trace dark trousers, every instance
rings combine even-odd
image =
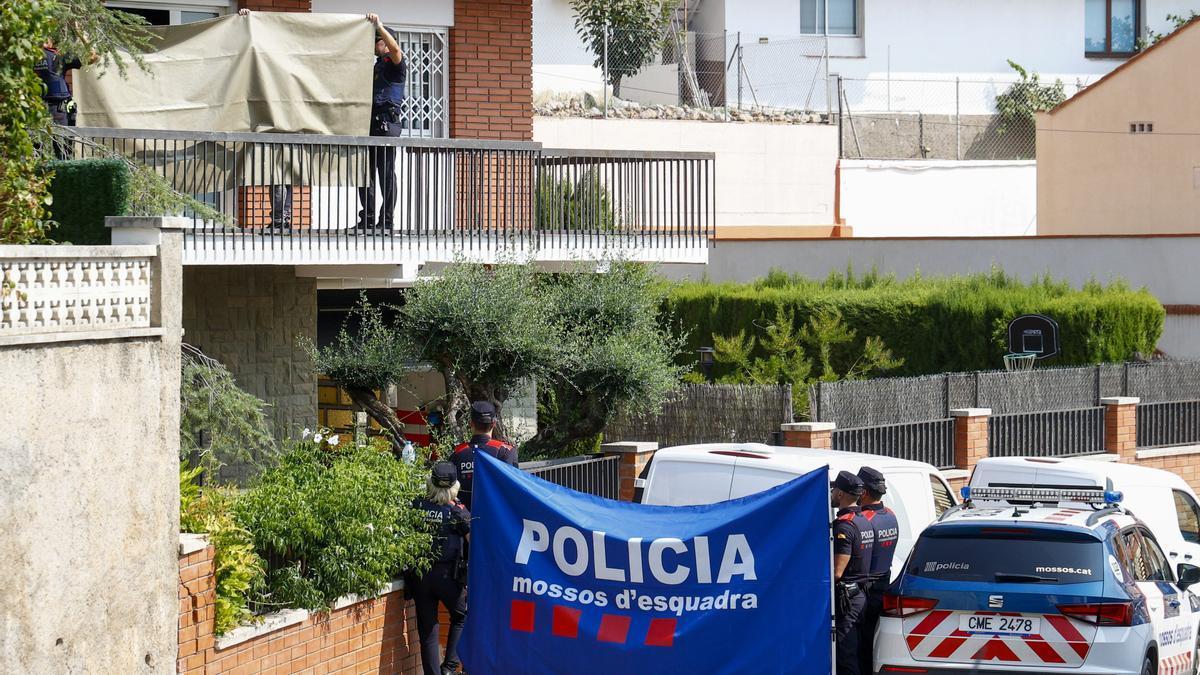
[[[857,592],[849,601],[849,608],[844,612],[838,611],[835,618],[836,656],[836,675],[860,675],[859,646],[860,625],[865,605],[865,595],[861,592]]]
[[[292,219],[292,187],[288,185],[282,185],[272,184],[270,188],[271,212],[271,227],[290,228]]]
[[[883,584],[867,592],[863,615],[860,625],[859,643],[860,657],[860,668],[862,673],[873,673],[873,651],[875,632],[878,625],[882,607],[882,597],[887,585]]]
[[[48,109],[54,124],[61,126],[76,126],[76,111],[73,101],[69,100],[58,102],[47,102]],[[71,141],[55,137],[53,143],[53,151],[56,159],[61,160],[73,159]]]
[[[367,186],[358,188],[360,208],[358,219],[359,226],[365,228],[374,227],[376,222],[376,204],[375,197],[377,189],[381,192],[382,202],[380,206],[378,222],[380,227],[390,230],[393,226],[393,221],[397,198],[397,182],[395,172],[396,149],[392,146],[368,146],[368,163]],[[398,122],[385,125],[379,121],[373,121],[370,135],[388,137],[400,135],[401,129]]]
[[[416,610],[418,631],[421,645],[422,662],[424,675],[440,675],[441,668],[457,669],[459,663],[456,649],[465,621],[467,609],[465,586],[454,579],[454,563],[435,563],[428,573],[415,581],[412,594]],[[450,625],[444,662],[440,657],[438,611],[439,603],[446,607],[450,615]]]

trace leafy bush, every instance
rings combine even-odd
[[[323,610],[339,597],[351,593],[370,598],[404,569],[417,569],[425,565],[431,541],[418,512],[409,505],[424,489],[426,474],[422,465],[402,463],[387,452],[344,444],[335,449],[307,440],[299,442],[281,456],[278,465],[265,471],[234,505],[237,522],[252,533],[257,552],[267,561],[266,586],[255,602],[265,610],[286,606]]]
[[[115,159],[85,159],[49,162],[48,166],[55,174],[50,188],[53,200],[49,210],[50,215],[58,224],[54,233],[56,241],[80,245],[108,244],[112,238],[105,224],[105,216],[118,216],[127,214],[130,195],[130,173],[126,163]]]
[[[1007,63],[1018,73],[1020,79],[995,98],[995,105],[1000,118],[998,133],[1005,134],[1010,133],[1017,134],[1025,145],[1025,153],[1032,158],[1035,144],[1035,113],[1050,110],[1066,100],[1065,88],[1062,80],[1057,80],[1052,84],[1041,83],[1039,74],[1030,72],[1010,59]]]
[[[181,393],[180,440],[181,458],[195,463],[205,471],[210,481],[216,477],[220,468],[230,463],[260,462],[276,454],[276,446],[264,411],[267,405],[264,401],[240,388],[229,371],[221,364],[190,347],[185,347],[182,363]],[[206,432],[209,442],[208,447],[200,447],[200,432]]]
[[[196,483],[201,467],[190,468],[185,462],[180,464],[180,492],[181,496],[180,529],[184,532],[208,535],[209,542],[215,548],[214,567],[216,580],[215,631],[217,635],[222,635],[250,616],[249,595],[262,583],[264,572],[262,559],[255,552],[253,539],[249,532],[237,524],[233,515],[233,505],[237,497],[236,491],[226,488],[207,488],[202,491]]]
[[[694,363],[696,348],[714,346],[714,336],[730,336],[771,324],[783,309],[796,329],[825,312],[836,309],[847,327],[864,336],[876,336],[904,364],[891,373],[903,375],[999,368],[1006,350],[1006,325],[1013,317],[1037,312],[1054,318],[1060,325],[1061,352],[1054,363],[1066,365],[1119,361],[1152,353],[1163,328],[1165,311],[1149,292],[1132,290],[1120,282],[1105,287],[1093,282],[1076,291],[1066,283],[1044,278],[1025,284],[996,271],[986,275],[932,279],[915,276],[904,281],[872,274],[862,277],[835,274],[821,282],[774,272],[758,282],[746,284],[691,282],[674,285],[663,308],[688,336],[686,360]],[[736,374],[737,366],[731,363],[717,363],[713,373],[718,378]],[[751,352],[754,359],[768,358],[768,351],[760,342]],[[833,370],[845,370],[835,354]]]
[[[543,231],[575,231],[579,230],[598,231],[613,231],[617,225],[611,193],[594,170],[587,170],[574,181],[567,177],[559,178],[549,171],[542,171],[537,188],[537,211],[536,228]]]
[[[36,160],[38,142],[47,143],[50,119],[41,96],[43,84],[33,69],[43,56],[42,41],[53,29],[52,13],[56,8],[55,3],[30,0],[6,0],[0,3],[0,90],[0,219],[0,244],[31,244],[45,241],[48,223],[44,218],[45,207],[50,202],[49,189],[50,174]]]

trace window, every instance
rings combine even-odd
[[[954,506],[954,500],[949,489],[941,479],[933,475],[929,475],[934,501],[934,510],[936,518],[940,518],[945,511]]]
[[[859,35],[858,14],[859,16],[858,0],[800,0],[800,33],[808,35],[854,36]]]
[[[180,3],[162,1],[158,2],[148,2],[132,1],[124,2],[118,1],[105,3],[107,7],[144,17],[150,25],[179,25],[216,18],[223,15],[226,10],[224,7],[210,6],[204,4]]]
[[[1161,581],[1170,582],[1175,579],[1166,560],[1156,541],[1146,532],[1140,528],[1125,530],[1121,535],[1134,581]]]
[[[1190,495],[1180,490],[1174,490],[1173,493],[1179,528],[1184,540],[1191,543],[1200,543],[1200,507]]]
[[[1092,57],[1129,57],[1137,51],[1137,42],[1140,35],[1140,8],[1138,0],[1085,0],[1085,55]]]
[[[909,560],[906,574],[945,581],[1011,583],[1077,583],[1101,580],[1105,574],[1103,543],[1088,535],[1063,532],[1055,533],[1017,528],[983,528],[964,533],[927,530],[920,537]]]

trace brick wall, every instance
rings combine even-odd
[[[455,138],[532,140],[532,0],[456,0],[454,6],[455,24],[450,33],[450,133]]]
[[[350,605],[327,613],[306,615],[302,621],[262,633],[220,649],[213,633],[214,624],[215,578],[213,574],[213,548],[208,546],[179,557],[178,673],[188,675],[324,672],[421,674],[421,667],[414,611],[411,603],[404,600],[402,590],[388,593],[376,599]]]
[[[278,435],[294,434],[297,429],[314,426],[317,412],[317,379],[311,369],[308,355],[298,343],[298,338],[304,336],[315,340],[317,323],[315,278],[296,278],[294,268],[285,266],[193,266],[184,268],[183,321],[186,342],[196,346],[228,367],[242,387],[267,401],[272,407],[268,410]],[[225,477],[236,479],[238,467],[230,467],[232,473]]]
[[[255,11],[290,12],[311,12],[311,0],[239,0],[238,5],[239,9],[246,8]]]

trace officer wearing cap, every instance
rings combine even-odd
[[[857,502],[863,491],[862,482],[856,475],[847,471],[841,471],[831,485],[831,504],[836,510],[836,517],[831,526],[833,541],[833,566],[836,604],[835,611],[835,625],[837,668],[838,675],[858,675],[860,671],[859,650],[860,623],[865,603],[864,587],[867,582],[873,551],[873,530],[861,514]]]
[[[472,404],[470,417],[473,436],[468,442],[458,445],[454,450],[449,460],[457,467],[457,475],[462,487],[461,496],[464,505],[469,509],[472,504],[472,493],[473,473],[476,453],[483,452],[513,466],[517,466],[518,460],[517,452],[511,444],[492,437],[496,419],[496,408],[488,401],[478,401]]]
[[[856,475],[862,481],[864,489],[859,501],[862,517],[868,522],[874,533],[873,552],[868,573],[869,579],[866,595],[866,602],[860,636],[860,662],[864,672],[872,672],[874,636],[882,608],[882,597],[891,581],[891,569],[898,537],[898,521],[894,512],[882,504],[882,497],[887,491],[885,478],[879,470],[863,466]]]
[[[433,536],[432,566],[424,575],[409,580],[415,606],[424,675],[440,675],[456,672],[459,666],[456,649],[466,617],[466,572],[465,542],[470,530],[470,513],[456,499],[460,489],[455,467],[449,462],[434,463],[427,484],[427,496],[415,501],[414,507],[420,510]],[[439,603],[449,611],[450,623],[444,662],[440,657],[438,609]]]

